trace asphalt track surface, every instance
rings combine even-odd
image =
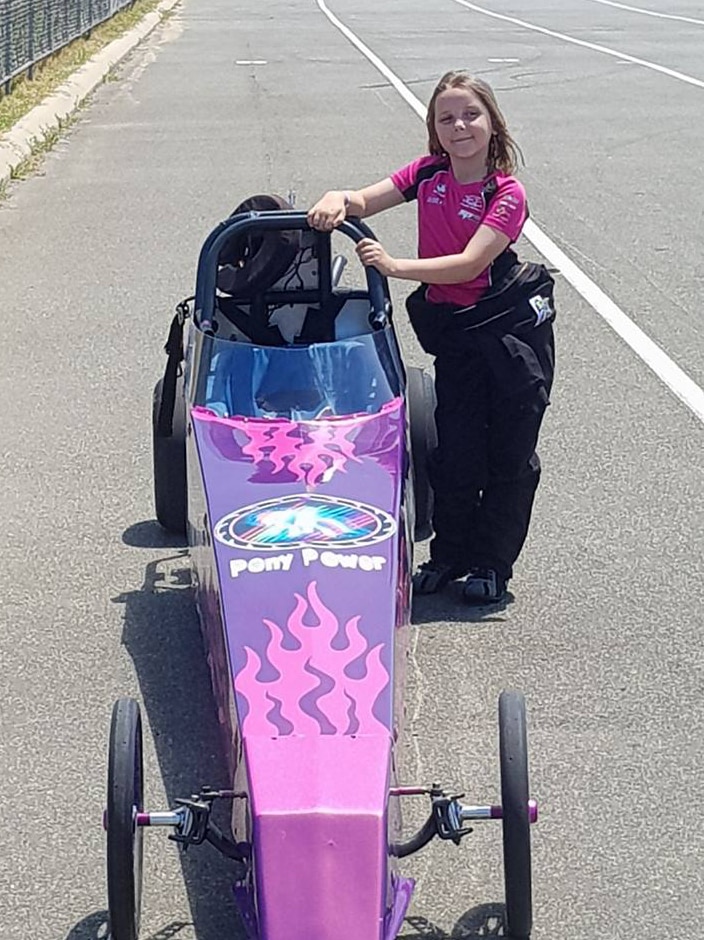
[[[147,803],[159,809],[203,783],[224,784],[214,710],[182,553],[152,522],[150,408],[172,306],[192,290],[197,253],[205,235],[243,196],[294,189],[303,207],[329,187],[354,187],[378,179],[425,149],[422,122],[398,91],[330,21],[315,0],[187,0],[100,91],[36,176],[14,187],[0,209],[0,397],[2,408],[0,513],[6,531],[0,597],[0,781],[0,937],[4,940],[92,940],[104,935],[104,842],[99,822],[104,800],[106,740],[112,700],[123,693],[138,696],[146,714]],[[530,536],[505,609],[471,613],[450,592],[415,603],[404,766],[407,782],[441,781],[480,802],[498,797],[496,705],[501,688],[520,688],[528,698],[533,790],[543,813],[533,835],[536,940],[698,939],[704,881],[702,646],[704,521],[701,417],[666,386],[563,276],[558,276],[558,377],[542,440],[544,474]],[[492,81],[523,152],[533,221],[701,390],[704,383],[702,326],[704,191],[701,174],[704,14],[695,1],[634,0],[631,9],[597,0],[489,0],[472,6],[449,0],[330,0],[330,9],[424,103],[442,70],[464,65]],[[403,865],[418,887],[402,937],[486,936],[501,898],[500,828],[488,823],[461,846],[432,845]],[[218,940],[239,936],[228,891],[228,864],[206,847],[181,856],[158,831],[147,843],[143,939]],[[406,206],[379,219],[374,228],[393,253],[410,254],[416,241],[413,209]],[[398,329],[410,364],[426,363],[403,318],[403,287],[395,291]]]

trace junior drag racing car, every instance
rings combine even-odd
[[[167,368],[154,397],[154,462],[157,517],[166,529],[187,534],[198,610],[226,747],[231,789],[201,791],[163,812],[144,809],[140,710],[135,700],[123,697],[114,706],[109,747],[108,802],[105,814],[109,907],[113,940],[136,940],[139,932],[142,846],[145,827],[166,826],[183,847],[207,841],[233,861],[233,889],[250,936],[264,940],[392,940],[400,930],[414,886],[399,870],[399,861],[436,837],[459,844],[470,820],[502,820],[508,932],[525,939],[531,931],[530,826],[537,808],[529,799],[524,698],[519,693],[503,692],[499,702],[500,804],[471,805],[435,786],[404,786],[399,778],[396,748],[401,729],[413,538],[428,536],[431,498],[424,463],[433,444],[432,383],[420,370],[404,370],[394,332],[387,283],[374,269],[367,269],[365,289],[340,289],[341,257],[332,258],[330,235],[309,230],[304,213],[290,210],[246,211],[246,206],[212,231],[201,251],[194,302],[181,304],[169,334]],[[415,794],[429,801],[428,822],[410,839],[401,835],[400,801]],[[210,818],[213,801],[232,801],[231,832],[223,833]],[[354,241],[373,234],[362,222],[347,219],[339,230]]]

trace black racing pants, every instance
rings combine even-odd
[[[472,343],[438,355],[435,362],[437,402],[436,417],[439,447],[431,459],[430,475],[435,497],[433,522],[436,535],[430,545],[431,559],[461,568],[492,567],[502,576],[510,577],[527,535],[534,499],[540,476],[540,463],[536,450],[540,427],[549,398],[554,372],[554,342],[551,322],[515,336],[487,336],[478,330]]]

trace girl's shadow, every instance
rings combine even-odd
[[[414,597],[412,603],[412,625],[447,623],[469,623],[480,624],[496,622],[501,623],[507,619],[507,609],[514,601],[514,596],[509,590],[502,602],[473,607],[463,601],[461,591],[461,582],[450,583],[443,591],[436,594]]]

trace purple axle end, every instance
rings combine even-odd
[[[538,804],[536,800],[530,799],[528,802],[528,809],[529,823],[534,825],[538,820]],[[501,805],[491,805],[490,817],[493,819],[503,819],[503,813]]]

